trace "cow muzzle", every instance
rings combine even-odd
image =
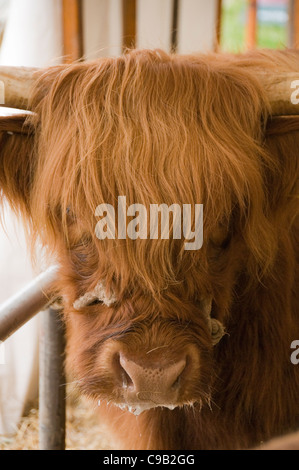
[[[125,402],[116,404],[122,409],[127,409],[131,412],[137,415],[146,410],[157,407],[166,407],[173,410],[177,405],[181,389],[184,385],[184,379],[187,369],[187,357],[183,358],[171,363],[165,363],[155,364],[144,361],[136,361],[121,353],[119,359],[116,372],[121,379],[122,394]]]

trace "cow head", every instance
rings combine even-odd
[[[266,176],[272,160],[262,147],[264,125],[267,114],[267,100],[254,77],[225,58],[169,56],[161,51],[133,51],[123,57],[52,68],[41,74],[34,86],[30,104],[33,114],[25,121],[31,130],[27,136],[2,133],[0,180],[4,193],[14,207],[20,209],[29,224],[29,233],[34,242],[38,240],[58,259],[61,268],[57,290],[63,301],[68,343],[68,363],[82,392],[97,400],[109,400],[136,413],[158,406],[173,408],[177,406],[209,403],[215,371],[213,356],[228,323],[235,283],[241,270],[261,274],[271,262],[276,241],[267,212]],[[163,239],[118,237],[119,226],[113,238],[99,239],[96,235],[97,207],[102,204],[116,205],[118,196],[126,195],[126,205],[141,204],[148,210],[151,204],[203,204],[203,246],[198,250],[185,250],[185,238],[173,238],[174,221],[170,220],[170,237]]]

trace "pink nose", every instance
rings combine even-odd
[[[174,363],[154,367],[147,363],[137,363],[121,353],[119,360],[121,368],[121,373],[123,381],[123,387],[127,394],[128,399],[134,400],[151,402],[158,405],[169,404],[175,404],[177,400],[181,384],[183,372],[186,366],[186,360],[182,359]]]

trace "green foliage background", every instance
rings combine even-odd
[[[223,3],[221,36],[221,50],[228,52],[240,52],[245,50],[246,19],[247,11],[247,0],[224,0]],[[260,48],[267,48],[282,49],[287,46],[287,27],[282,25],[272,24],[258,24],[257,41],[257,46]]]

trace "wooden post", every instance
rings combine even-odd
[[[136,48],[136,0],[123,0],[122,5],[123,32],[123,52],[125,52],[127,48]]]
[[[82,58],[83,54],[83,46],[82,23],[82,4],[81,0],[63,0],[62,6],[63,10],[63,30],[64,52],[64,63],[70,63],[78,60]]]
[[[40,418],[39,429],[40,450],[65,450],[65,389],[64,354],[65,346],[64,327],[63,323],[58,312],[51,308],[41,313],[40,361],[39,407]]]
[[[174,53],[177,51],[178,41],[178,26],[179,6],[179,0],[173,0],[173,6],[172,21],[171,40],[171,52]]]
[[[294,35],[293,46],[294,48],[298,48],[299,46],[299,1],[297,0],[295,0],[293,21],[294,29]]]
[[[221,36],[222,16],[222,0],[217,0],[216,22],[215,27],[215,34],[214,51],[217,52],[220,50],[221,46],[220,47],[221,40]]]
[[[288,43],[289,41],[289,47],[294,48],[298,48],[299,46],[299,1],[297,0],[289,0],[289,38]]]
[[[295,5],[295,0],[289,0],[288,5],[288,47],[291,48],[293,47],[294,41],[294,21],[293,21]]]
[[[257,0],[248,0],[248,19],[247,23],[246,40],[246,45],[248,49],[252,49],[256,47],[257,31]]]

